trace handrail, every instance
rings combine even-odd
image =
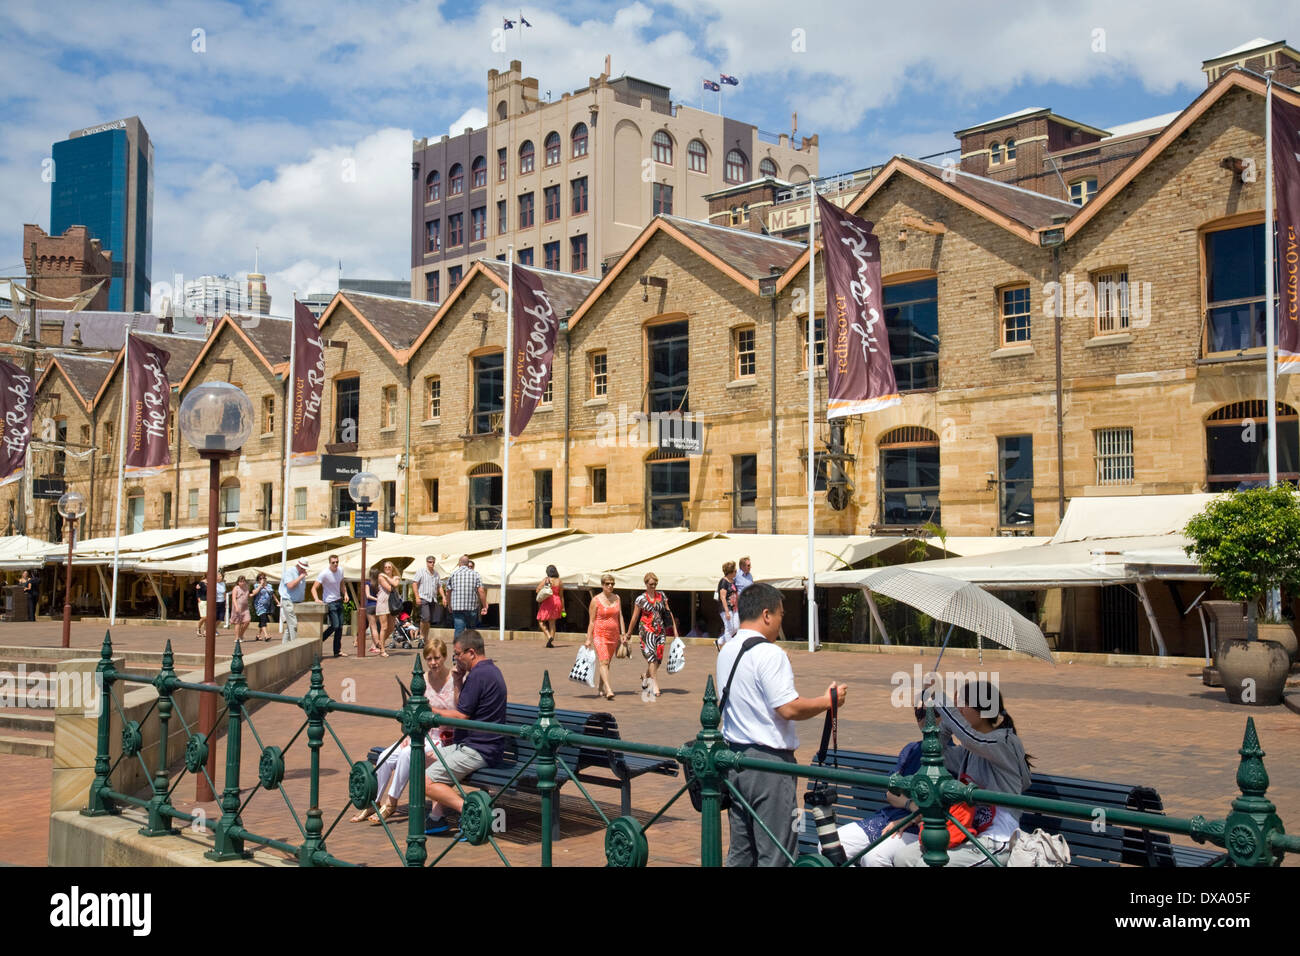
[[[173,821],[180,820],[213,832],[213,848],[205,855],[213,862],[248,858],[247,844],[265,845],[293,855],[302,866],[352,866],[327,851],[326,838],[350,807],[378,809],[376,768],[364,760],[350,764],[347,803],[327,829],[320,803],[320,754],[328,733],[348,761],[347,751],[327,720],[330,714],[347,714],[396,722],[403,738],[410,738],[409,824],[404,852],[383,820],[384,827],[404,866],[426,866],[424,739],[441,727],[483,731],[527,741],[533,750],[496,797],[456,785],[464,800],[460,832],[469,845],[491,844],[504,864],[510,865],[492,833],[495,801],[526,771],[533,770],[541,800],[542,865],[550,867],[559,770],[572,779],[606,826],[605,851],[610,865],[644,866],[649,858],[646,833],[690,786],[698,787],[702,865],[721,866],[721,799],[725,791],[747,806],[727,774],[742,769],[883,789],[910,797],[924,826],[921,838],[923,860],[934,867],[947,863],[949,810],[956,803],[980,803],[1092,822],[1099,809],[1085,803],[992,791],[956,781],[944,766],[939,726],[931,705],[923,731],[921,768],[910,776],[795,764],[741,755],[722,739],[714,681],[707,678],[700,716],[701,727],[694,740],[677,747],[595,736],[567,730],[558,722],[549,675],[544,672],[535,724],[513,724],[444,717],[431,712],[418,659],[413,663],[409,697],[398,710],[332,700],[325,691],[320,659],[312,665],[309,691],[300,698],[248,688],[241,645],[236,643],[227,680],[221,686],[183,681],[176,675],[170,641],[154,677],[115,669],[110,635],[106,632],[96,673],[102,682],[94,778],[84,815],[118,814],[122,805],[146,809],[149,822],[140,832],[151,837],[174,835]],[[1269,781],[1253,719],[1247,719],[1236,780],[1241,793],[1223,818],[1183,817],[1105,807],[1106,822],[1185,837],[1225,849],[1227,862],[1241,866],[1278,865],[1285,853],[1300,853],[1300,836],[1286,834],[1266,793]],[[685,765],[688,781],[643,824],[629,815],[611,820],[591,796],[560,751],[572,747],[673,760]],[[170,798],[185,773],[169,787],[168,728],[175,714],[185,735],[184,771],[203,774],[211,739],[225,716],[226,726],[225,788],[220,792],[221,819],[214,823],[171,806]],[[130,720],[112,688],[116,682],[152,685],[159,695],[142,719],[156,712],[161,734],[148,799],[112,789],[112,774],[123,758],[136,757],[143,765],[141,721]],[[259,790],[279,790],[303,838],[298,845],[253,833],[243,825],[241,813]],[[263,743],[245,706],[252,701],[299,707],[307,718],[283,749]],[[302,821],[283,788],[286,756],[305,731],[309,753],[309,806]],[[191,728],[173,702],[177,692],[219,694],[226,705],[214,728]],[[258,786],[241,801],[239,782],[245,724],[258,744]],[[114,706],[122,717],[121,752],[115,762],[108,746]],[[829,865],[825,856],[805,854],[794,861],[799,865]],[[436,864],[459,844],[453,841],[430,865]]]

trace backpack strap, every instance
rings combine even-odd
[[[719,703],[719,714],[724,710],[729,697],[730,690],[741,658],[752,648],[768,640],[764,637],[760,635],[748,638],[743,644],[730,672]]]

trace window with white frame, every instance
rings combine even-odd
[[[605,398],[608,394],[608,358],[606,350],[592,352],[590,357],[591,377],[591,394],[593,398]]]
[[[441,419],[441,385],[440,376],[428,376],[426,380],[427,412],[427,418],[431,420]]]
[[[738,328],[735,333],[736,375],[737,379],[755,376],[756,368],[755,327]]]
[[[1096,481],[1097,485],[1121,485],[1132,484],[1134,480],[1133,428],[1111,428],[1094,431],[1095,441]]]

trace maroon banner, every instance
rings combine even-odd
[[[0,394],[4,412],[4,429],[3,448],[0,452],[0,486],[20,479],[23,474],[26,454],[31,436],[34,406],[33,381],[21,368],[7,361],[0,360]]]
[[[558,331],[558,318],[543,287],[541,276],[512,263],[514,292],[513,315],[513,357],[508,373],[513,375],[510,437],[518,437],[528,424],[550,381]]]
[[[124,463],[127,470],[158,468],[171,463],[170,452],[167,435],[171,388],[165,367],[171,356],[169,352],[138,337],[128,335],[128,407],[127,440]]]
[[[326,372],[324,345],[314,316],[304,304],[295,300],[294,319],[294,391],[292,405],[292,434],[291,443],[292,457],[296,460],[313,457],[317,454],[321,427],[322,398]]]
[[[873,224],[849,214],[818,194],[817,203],[822,226],[823,257],[826,287],[826,336],[828,392],[828,419],[876,411],[901,403],[892,366],[881,291],[881,268],[878,237],[872,233]]]
[[[1272,99],[1272,156],[1276,195],[1278,323],[1277,374],[1300,373],[1300,107],[1283,101],[1274,95]]]

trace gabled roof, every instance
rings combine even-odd
[[[1078,214],[1079,206],[1019,187],[963,172],[951,167],[941,167],[896,155],[844,208],[850,213],[858,216],[871,198],[896,176],[909,178],[1029,242],[1038,245],[1038,230],[1052,227],[1053,216]],[[808,263],[806,247],[778,281],[778,290],[785,289]]]
[[[88,412],[91,408],[96,395],[113,368],[113,359],[66,354],[54,354],[36,386],[36,391],[40,390],[46,378],[54,372],[56,367],[75,391],[78,401]]]
[[[197,371],[202,361],[216,344],[219,337],[225,329],[246,343],[250,349],[273,375],[283,372],[289,360],[290,340],[292,329],[291,320],[267,316],[236,316],[226,312],[216,324],[191,363],[180,385],[182,389],[186,388]]]
[[[693,252],[754,295],[759,295],[759,279],[769,277],[773,266],[784,272],[806,252],[806,244],[671,216],[659,215],[654,218],[608,272],[570,319],[570,330],[609,286],[630,264],[655,234],[663,233]]]
[[[480,258],[474,262],[458,283],[439,306],[433,320],[405,354],[408,359],[420,348],[436,327],[449,312],[452,306],[469,288],[475,276],[481,275],[500,289],[509,289],[508,262]],[[558,314],[563,315],[572,309],[576,311],[580,305],[599,283],[594,278],[525,266],[519,267],[542,277],[545,288]]]
[[[1059,124],[1103,136],[1107,134],[1106,130],[1060,116],[1052,112],[1050,108],[1040,107],[1029,107],[967,128],[955,131],[954,135],[959,138],[975,132],[994,129],[1001,126],[1010,125],[1033,117],[1042,116],[1055,121]]]
[[[429,302],[347,290],[338,292],[321,317],[319,327],[323,328],[341,306],[347,308],[391,355],[399,362],[403,362],[416,342],[428,328],[438,310],[435,304]]]
[[[1264,97],[1266,84],[1252,74],[1235,68],[1223,74],[1194,100],[1113,179],[1090,200],[1066,226],[1064,237],[1067,241],[1087,225],[1111,199],[1115,197],[1155,160],[1170,145],[1231,90],[1238,89]],[[1282,85],[1274,84],[1274,94],[1300,107],[1300,97]]]
[[[169,352],[170,357],[165,370],[173,391],[180,388],[182,381],[188,378],[188,373],[205,345],[205,340],[184,336],[155,333],[132,332],[132,336],[153,344]],[[98,404],[117,372],[124,358],[125,347],[121,347],[109,371],[97,392],[93,404]]]

